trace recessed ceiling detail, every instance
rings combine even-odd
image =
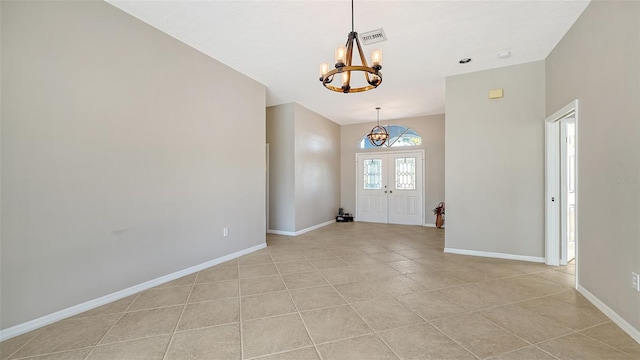
[[[497,54],[498,58],[502,59],[506,59],[512,56],[510,51],[502,51]]]

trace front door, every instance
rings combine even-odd
[[[356,221],[412,225],[423,225],[423,151],[409,152],[362,154],[357,154],[357,206]]]

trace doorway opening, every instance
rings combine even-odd
[[[424,220],[423,216],[424,200],[423,192],[424,182],[424,151],[409,151],[405,152],[381,152],[356,154],[357,173],[356,186],[356,221],[391,224],[416,225],[423,225]]]
[[[546,119],[545,125],[545,242],[546,264],[555,266],[566,265],[574,260],[577,271],[578,264],[579,247],[578,234],[578,178],[577,174],[578,144],[578,99],[570,103]],[[576,285],[578,280],[576,271]]]

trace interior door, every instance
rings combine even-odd
[[[561,200],[562,210],[561,229],[562,233],[561,240],[561,264],[565,265],[575,258],[576,218],[576,165],[575,118],[567,118],[562,120],[561,127],[561,137],[564,141],[561,145],[561,178],[562,196]]]
[[[423,152],[401,152],[393,153],[357,154],[357,206],[356,221],[412,225],[423,225]]]

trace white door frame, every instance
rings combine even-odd
[[[355,221],[358,221],[357,215],[359,212],[358,206],[359,202],[358,193],[359,189],[358,178],[358,160],[359,156],[375,155],[379,154],[384,155],[395,154],[410,153],[414,153],[419,152],[421,155],[422,171],[422,184],[421,199],[422,205],[421,224],[424,224],[426,215],[425,206],[426,180],[425,175],[426,171],[425,154],[425,149],[415,149],[413,150],[387,151],[366,152],[356,153],[355,156],[356,177],[355,186],[355,210],[354,214],[356,215]]]
[[[575,124],[573,112],[570,115],[558,121],[560,124],[560,170],[560,185],[561,189],[560,194],[560,211],[561,215],[560,240],[561,247],[560,258],[560,265],[567,265],[568,261],[569,225],[568,206],[569,194],[567,185],[569,181],[568,164],[567,160],[568,152],[568,140],[567,127],[569,123]],[[575,157],[574,159],[574,167],[575,165]],[[575,133],[574,135],[574,142],[575,140]],[[575,223],[574,225],[574,232],[575,230]]]
[[[270,147],[269,143],[266,143],[265,153],[266,163],[266,169],[265,173],[266,179],[266,183],[265,187],[266,191],[265,198],[265,218],[266,216],[265,223],[265,232],[269,233],[268,232],[269,228],[269,209],[270,203],[269,205],[270,197],[269,199],[270,187],[269,179],[270,173],[269,174],[270,160]]]
[[[578,128],[579,124],[578,117],[579,113],[578,106],[578,100],[576,99],[559,110],[545,120],[545,255],[547,264],[556,266],[560,265],[561,251],[561,209],[560,205],[561,193],[561,178],[560,159],[561,147],[560,143],[561,131],[561,120],[570,116],[575,118],[575,124],[576,134],[575,138],[576,150],[576,182],[575,186],[576,196],[576,231],[575,235],[576,239],[576,285],[577,283],[577,272],[579,248],[578,233],[578,204],[579,198],[578,187],[579,179],[577,175],[578,171],[578,158],[579,154],[578,150]]]

